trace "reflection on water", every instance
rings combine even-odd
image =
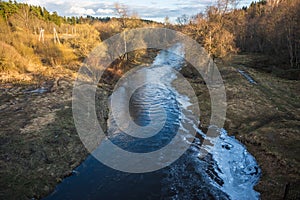
[[[156,84],[149,84],[141,87],[136,90],[130,98],[129,107],[130,116],[135,123],[143,127],[148,127],[152,120],[153,122],[150,127],[154,129],[160,124],[154,122],[162,122],[166,114],[166,119],[163,126],[158,133],[151,137],[143,138],[139,138],[131,136],[118,130],[113,132],[108,132],[113,134],[110,135],[110,140],[116,145],[127,151],[139,153],[151,152],[159,149],[163,147],[169,143],[173,138],[176,134],[180,125],[180,109],[175,95],[172,91],[162,87]],[[110,120],[111,120],[110,124],[115,127],[114,119],[111,115]],[[163,108],[164,112],[161,112]]]
[[[245,199],[258,199],[259,195],[252,189],[259,179],[260,171],[255,160],[238,141],[227,135],[225,130],[220,129],[221,138],[207,138],[214,146],[202,146],[198,138],[189,139],[188,130],[182,139],[182,143],[190,143],[193,139],[191,146],[179,159],[169,166],[151,173],[135,174],[127,173],[115,170],[106,166],[90,156],[75,170],[73,175],[65,179],[47,199],[129,199],[133,200],[148,199],[236,199],[240,198]],[[182,125],[183,121],[190,123],[199,134],[205,136],[201,131],[197,129],[197,124],[186,115],[190,112],[186,105],[190,105],[189,99],[179,94],[170,84],[177,77],[170,69],[180,69],[183,62],[182,58],[173,54],[184,55],[181,45],[176,45],[168,51],[163,51],[159,54],[151,67],[142,67],[136,71],[144,76],[137,76],[152,83],[143,85],[131,92],[127,92],[136,86],[134,82],[117,86],[115,95],[119,100],[114,108],[117,112],[110,112],[109,121],[108,138],[116,145],[127,151],[141,153],[154,151],[169,144],[179,129],[186,130]],[[123,130],[130,130],[130,125],[126,122],[131,120],[140,127],[149,127],[150,123],[154,131],[161,126],[157,134],[146,137],[151,131],[145,133],[145,137],[138,137],[127,134]],[[206,150],[210,153],[202,159],[199,158],[201,148]],[[117,126],[116,119],[125,123],[124,127]],[[127,106],[126,99],[130,99]]]

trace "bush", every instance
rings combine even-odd
[[[21,73],[26,72],[26,68],[28,64],[28,61],[21,56],[16,50],[14,47],[5,43],[0,41],[0,72],[17,72]]]
[[[75,53],[78,57],[82,59],[86,58],[89,53],[101,42],[99,33],[95,28],[90,25],[86,24],[82,24],[84,25],[77,25],[76,28],[76,33],[77,33],[75,37],[69,40],[68,41],[70,46],[74,49]]]
[[[53,67],[59,65],[67,65],[71,62],[76,61],[77,59],[76,55],[74,54],[72,49],[68,48],[67,46],[55,44],[51,41],[49,42],[44,43],[46,44],[39,43],[36,48],[35,53],[39,55],[42,63],[45,65],[51,66]]]

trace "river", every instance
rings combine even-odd
[[[102,141],[100,145],[105,147],[109,141],[127,151],[137,153],[145,153],[155,151],[170,144],[178,131],[184,132],[181,143],[189,143],[190,147],[182,156],[170,165],[156,171],[144,173],[129,173],[113,169],[101,163],[91,155],[79,166],[73,172],[72,176],[65,178],[45,200],[60,199],[89,199],[93,200],[126,199],[134,200],[147,199],[178,199],[182,200],[199,199],[259,199],[259,194],[253,188],[260,178],[260,169],[253,156],[248,153],[245,147],[233,137],[227,135],[226,130],[217,128],[220,136],[213,138],[206,138],[213,145],[203,146],[199,138],[207,136],[198,129],[198,122],[190,118],[191,112],[189,108],[192,100],[178,91],[171,83],[178,78],[177,74],[173,73],[174,69],[180,70],[185,60],[173,53],[180,54],[182,50],[181,45],[175,45],[167,51],[161,51],[151,66],[141,66],[131,74],[138,74],[140,78],[148,80],[154,84],[146,84],[134,90],[129,102],[129,111],[131,119],[141,127],[146,127],[154,121],[166,121],[162,124],[153,122],[152,126],[160,128],[158,132],[150,137],[139,138],[126,134],[120,130],[115,119],[124,120],[123,105],[128,105],[121,100],[128,94],[126,87],[132,87],[134,83],[120,86],[115,89],[115,93],[120,101],[113,107],[118,111],[113,114],[111,109],[108,121],[108,138]],[[192,124],[193,130],[198,136],[192,138],[183,123]],[[201,158],[201,149],[205,149],[209,153]],[[95,152],[102,153],[100,146]],[[174,152],[178,151],[179,147],[173,149]],[[113,155],[111,159],[117,159]]]

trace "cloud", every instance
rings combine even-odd
[[[114,7],[114,1],[124,5],[129,9],[129,13],[137,13],[141,18],[150,19],[163,19],[167,16],[171,19],[175,19],[180,16],[184,14],[191,16],[204,11],[207,6],[215,4],[217,0],[170,0],[166,1],[158,0],[143,1],[139,0],[117,0],[113,1],[101,0],[86,0],[82,1],[74,0],[18,0],[18,2],[25,2],[46,7],[47,10],[52,11],[57,11],[59,15],[66,16],[71,16],[90,15],[103,17],[110,16],[110,17],[115,16]],[[241,0],[239,6],[249,5],[252,0]]]
[[[83,7],[73,6],[72,6],[69,11],[69,14],[80,15],[92,15],[96,14],[94,10],[90,8],[87,8],[87,9]]]
[[[99,8],[96,12],[96,13],[101,14],[110,14],[114,13],[114,10],[112,9],[107,8],[105,9]]]

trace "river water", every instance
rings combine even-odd
[[[44,199],[50,200],[55,199],[71,199],[112,200],[124,199],[128,200],[155,199],[178,199],[182,200],[199,199],[259,199],[259,194],[253,188],[260,178],[260,169],[253,156],[248,153],[245,147],[233,137],[228,136],[226,130],[218,129],[220,137],[206,138],[213,145],[203,146],[199,138],[206,137],[198,128],[198,124],[189,117],[191,101],[188,97],[180,93],[172,86],[172,82],[179,76],[172,72],[181,68],[184,62],[183,58],[175,55],[183,54],[181,45],[175,45],[167,51],[161,51],[152,65],[138,68],[134,73],[143,74],[142,79],[149,79],[152,84],[145,84],[134,91],[129,102],[129,111],[131,119],[141,127],[151,124],[154,118],[158,121],[166,120],[155,136],[144,138],[137,138],[125,133],[118,128],[115,118],[122,118],[122,105],[122,101],[113,109],[120,110],[119,116],[113,115],[111,111],[108,121],[108,138],[102,141],[103,146],[109,140],[116,145],[129,152],[144,153],[155,151],[170,144],[179,130],[187,132],[182,138],[182,142],[191,144],[187,151],[178,159],[170,165],[154,172],[142,173],[129,173],[116,170],[104,165],[91,155],[78,167],[73,170],[72,176],[65,178],[56,188],[54,192]],[[191,139],[190,130],[184,128],[183,123],[191,124],[198,136]],[[120,86],[115,90],[121,100],[123,95],[127,95],[125,86]],[[209,153],[205,156],[199,156],[204,148]],[[161,123],[151,125],[160,127]]]

